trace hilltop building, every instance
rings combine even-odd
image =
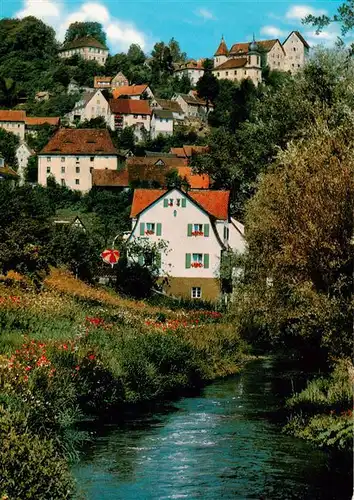
[[[299,31],[292,31],[282,44],[278,39],[255,41],[248,43],[234,43],[229,50],[224,39],[222,39],[218,48],[214,55],[214,74],[219,78],[226,78],[234,81],[249,78],[257,85],[261,80],[261,67],[267,65],[272,70],[291,71],[289,72],[294,73],[303,67],[309,50],[309,45]]]
[[[203,68],[204,59],[197,60],[191,60],[177,66],[174,71],[175,76],[179,78],[183,76],[187,76],[190,80],[193,87],[195,87],[198,81],[204,74],[204,66]]]
[[[105,63],[108,56],[108,48],[96,39],[92,37],[83,37],[64,44],[59,51],[59,57],[64,58],[69,58],[78,55],[86,60],[95,60],[99,64],[103,66]]]

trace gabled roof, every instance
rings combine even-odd
[[[248,61],[247,57],[242,57],[234,59],[230,59],[226,61],[212,70],[214,72],[216,72],[220,70],[234,69],[241,68],[247,65]]]
[[[208,152],[209,148],[210,147],[206,146],[185,145],[182,147],[172,147],[170,151],[173,154],[180,158],[191,158],[193,154],[198,154]]]
[[[26,113],[25,111],[13,110],[0,110],[0,121],[13,122],[25,122],[26,117]]]
[[[35,154],[35,151],[29,147],[29,146],[26,142],[22,140],[18,145],[16,149],[16,152],[21,146],[25,147],[30,154],[33,155]]]
[[[309,49],[310,47],[310,46],[299,31],[292,31],[284,41],[283,44],[284,45],[293,33],[297,35],[297,36],[301,41],[305,47]]]
[[[116,100],[119,96],[125,96],[123,95],[132,96],[139,96],[145,92],[148,87],[147,83],[142,85],[122,86],[117,88],[113,90],[113,95]]]
[[[182,194],[187,197],[188,197],[194,201],[212,217],[219,220],[228,220],[229,199],[230,191],[194,190]],[[136,217],[144,210],[160,198],[176,188],[173,188],[169,190],[153,189],[135,189],[130,217]]]
[[[160,156],[157,152],[155,156],[147,156],[143,157],[133,156],[126,160],[127,166],[142,165],[146,167],[153,166],[160,160],[164,163],[164,166],[175,167],[188,166],[188,160],[175,157],[166,157],[162,155]]]
[[[121,114],[131,114],[138,115],[136,114],[147,115],[151,115],[151,110],[148,101],[144,100],[122,99],[111,99],[109,102],[112,113]]]
[[[73,49],[78,48],[90,47],[103,49],[104,50],[108,50],[108,48],[96,39],[92,37],[82,37],[84,38],[79,38],[70,42],[67,43],[62,46],[59,51],[64,51]]]
[[[126,169],[119,171],[117,170],[93,169],[92,174],[92,185],[99,187],[129,187],[129,179],[128,170]]]
[[[116,155],[117,151],[113,144],[108,130],[104,129],[63,129],[58,130],[39,154],[63,155],[67,154],[71,155],[76,154],[105,155]]]
[[[18,173],[10,167],[9,167],[5,165],[4,167],[0,167],[0,177],[11,178],[15,179],[19,177]]]
[[[249,50],[250,43],[236,43],[231,47],[230,51],[230,55],[248,54]],[[269,52],[274,46],[277,43],[277,41],[282,48],[282,46],[279,40],[280,39],[270,39],[272,40],[267,40],[255,41],[255,43],[263,50],[261,51]]]
[[[198,106],[203,105],[206,103],[200,99],[193,96],[189,94],[186,94],[178,93],[177,96],[180,96],[187,104],[192,105]]]
[[[224,38],[222,38],[222,39],[217,50],[214,55],[215,56],[228,56],[228,51],[227,46],[224,40]]]
[[[81,100],[76,104],[80,105],[80,101],[83,101],[85,106],[88,104],[95,95],[96,93],[101,91],[101,89],[99,87],[98,89],[94,89],[85,91],[82,95]]]
[[[155,98],[155,100],[159,106],[163,109],[178,113],[183,114],[183,111],[178,103],[178,102],[170,100],[165,99],[161,99]]]
[[[25,125],[28,126],[37,126],[45,124],[53,125],[54,126],[58,126],[60,121],[60,117],[29,117],[27,116],[25,120]]]
[[[173,118],[173,116],[172,111],[168,110],[160,109],[156,109],[155,107],[152,112],[156,117],[164,119],[168,119],[172,120]]]

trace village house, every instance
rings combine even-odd
[[[65,116],[70,124],[74,124],[76,122],[80,122],[97,118],[102,117],[109,126],[111,122],[111,115],[109,103],[99,88],[98,90],[87,91],[83,93],[81,98],[75,105],[74,109],[69,113],[65,115]]]
[[[111,89],[115,89],[124,86],[129,86],[129,82],[122,72],[119,72],[115,77],[99,76],[95,76],[94,79],[94,88]]]
[[[133,127],[135,136],[138,141],[144,140],[150,132],[151,120],[151,111],[148,100],[140,100],[126,99],[120,98],[122,99],[112,99],[109,101],[111,116],[111,128],[114,130],[122,130],[127,127]]]
[[[223,37],[218,48],[214,55],[214,67],[213,74],[219,78],[226,78],[239,81],[248,77],[257,84],[259,80],[258,76],[251,69],[252,62],[249,56],[256,55],[261,56],[261,66],[268,66],[272,70],[291,71],[289,72],[294,73],[304,66],[310,47],[299,31],[292,31],[283,44],[277,39],[254,41],[250,43],[236,43],[228,49]]]
[[[150,105],[152,109],[160,109],[162,110],[171,111],[173,116],[173,119],[178,122],[179,121],[183,121],[185,117],[185,115],[182,109],[178,103],[178,102],[171,100],[155,98],[151,100]]]
[[[48,177],[52,176],[58,184],[83,192],[89,191],[92,186],[92,176],[91,174],[93,169],[100,169],[117,170],[117,151],[113,144],[109,133],[107,129],[59,129],[56,133],[38,155],[38,183],[46,187]]]
[[[124,97],[134,100],[142,100],[153,99],[154,96],[150,88],[147,84],[142,84],[144,85],[119,86],[115,88],[112,92],[114,99],[118,99]]]
[[[178,103],[184,114],[184,115],[188,117],[205,118],[207,114],[207,107],[205,102],[192,93],[186,94],[181,93],[177,93],[173,95],[172,100]]]
[[[29,158],[35,154],[35,153],[28,145],[25,141],[21,141],[16,149],[16,156],[18,168],[17,172],[19,176],[19,180],[20,184],[24,184],[25,180],[25,175],[28,164],[28,162]]]
[[[179,158],[183,158],[188,160],[189,161],[195,153],[196,154],[200,154],[208,152],[209,148],[208,146],[183,145],[182,147],[173,147],[170,149],[170,153],[175,155]]]
[[[173,135],[174,125],[174,120],[172,111],[157,109],[156,108],[152,110],[151,123],[150,138],[155,139],[160,135],[164,136],[168,136]]]
[[[103,66],[105,63],[108,56],[108,48],[96,39],[92,37],[83,37],[63,45],[59,51],[59,57],[64,58],[70,58],[76,55],[81,57],[86,60],[95,60],[99,64]]]
[[[181,64],[176,67],[174,71],[174,75],[179,78],[186,76],[190,79],[192,86],[195,87],[198,81],[204,74],[204,66],[203,68],[204,58],[199,60],[191,60],[185,63]]]
[[[12,132],[15,135],[21,140],[24,140],[25,136],[25,125],[26,115],[25,111],[11,110],[0,110],[0,128],[2,128],[8,132]]]
[[[160,269],[159,274],[160,278],[168,277],[168,284],[164,286],[164,291],[171,295],[186,298],[214,301],[219,298],[221,291],[219,277],[220,265],[223,253],[230,249],[243,253],[245,249],[245,241],[240,222],[236,224],[229,214],[229,191],[195,190],[185,192],[177,188],[173,188],[169,190],[157,189],[135,189],[131,211],[132,229],[128,242],[134,239],[154,242],[165,241],[168,247],[166,252],[161,252],[156,262]],[[144,264],[144,255],[137,257],[140,264]]]
[[[18,181],[19,177],[19,176],[15,170],[5,164],[5,161],[2,155],[0,153],[0,182],[6,181],[7,182],[11,182],[9,183],[14,184]]]

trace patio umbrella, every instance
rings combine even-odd
[[[101,253],[101,257],[105,263],[111,264],[112,267],[117,263],[120,257],[120,253],[118,250],[112,249],[106,249]]]

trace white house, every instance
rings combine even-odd
[[[128,241],[134,238],[155,242],[162,240],[166,242],[168,247],[166,252],[162,252],[158,261],[160,268],[160,278],[168,276],[168,284],[165,289],[170,295],[187,297],[193,299],[216,300],[220,294],[219,273],[221,258],[224,251],[231,248],[242,253],[245,249],[245,240],[238,228],[233,223],[229,216],[229,191],[197,190],[191,190],[187,192],[174,188],[169,190],[147,189],[135,189],[131,211],[132,225],[132,231]],[[141,255],[138,262],[142,262]]]
[[[292,73],[296,73],[299,69],[303,67],[306,61],[309,51],[310,47],[299,31],[292,31],[282,45],[286,55],[284,62],[284,70]]]
[[[172,100],[178,103],[183,112],[185,116],[190,117],[195,117],[202,118],[206,116],[207,112],[206,103],[191,92],[192,93],[186,94],[178,93],[173,95]],[[212,107],[210,103],[210,108]]]
[[[21,141],[16,150],[16,156],[18,168],[17,172],[19,176],[19,180],[20,184],[23,184],[25,180],[25,174],[28,163],[29,158],[33,155],[36,153],[28,146],[28,145],[25,141]]]
[[[38,183],[46,187],[48,177],[53,177],[58,184],[83,192],[89,191],[92,186],[92,171],[95,169],[103,169],[117,170],[117,151],[113,144],[109,133],[107,129],[59,129],[56,133],[38,155]]]
[[[96,61],[99,64],[103,66],[105,63],[108,56],[108,48],[96,39],[92,37],[83,37],[64,44],[59,51],[59,57],[64,58],[70,58],[77,55],[86,60]]]
[[[104,119],[108,125],[111,123],[111,116],[109,104],[99,88],[96,90],[88,91],[84,92],[81,98],[75,105],[74,109],[69,113],[65,116],[68,120],[70,124],[72,124],[77,121],[83,122],[81,121],[89,120],[100,117],[104,118]]]
[[[151,126],[150,135],[153,140],[159,135],[168,136],[173,135],[174,123],[173,113],[171,111],[158,109],[154,109],[152,113],[151,120]]]
[[[111,120],[111,128],[114,130],[121,130],[127,127],[133,127],[135,135],[138,141],[142,140],[150,133],[151,121],[151,109],[147,100],[137,100],[120,98],[122,99],[111,99],[109,103],[110,104]]]
[[[18,110],[0,110],[0,128],[2,128],[8,132],[10,132],[17,136],[20,140],[24,140],[25,134],[25,128],[26,112]]]
[[[155,98],[150,101],[150,105],[152,109],[159,109],[164,110],[171,111],[173,115],[173,119],[177,121],[178,122],[183,121],[185,117],[185,115],[182,109],[178,103],[178,102],[171,100]]]
[[[198,81],[204,74],[205,70],[203,66],[204,60],[191,60],[178,66],[174,71],[174,75],[179,78],[182,78],[182,76],[187,76],[190,80],[193,87],[195,87]]]

